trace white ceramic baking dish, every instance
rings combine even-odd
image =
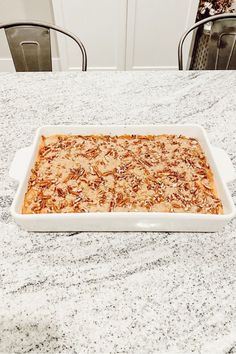
[[[205,131],[201,126],[195,125],[183,125],[123,126],[119,125],[105,126],[64,126],[57,125],[53,126],[45,126],[38,129],[32,146],[27,147],[18,151],[15,156],[10,169],[10,176],[19,182],[18,189],[11,207],[11,213],[17,223],[26,230],[35,231],[177,231],[212,232],[217,231],[224,227],[228,221],[232,219],[236,214],[236,209],[226,184],[231,181],[236,177],[232,164],[227,154],[221,149],[213,147],[210,144]],[[112,212],[53,214],[39,214],[25,215],[20,212],[32,167],[36,158],[40,136],[45,136],[53,134],[78,134],[82,135],[97,134],[122,135],[123,134],[140,134],[144,135],[151,134],[155,135],[164,134],[172,134],[183,135],[196,138],[198,139],[206,155],[214,174],[218,192],[223,204],[224,210],[224,215],[213,215],[186,213],[135,212]]]

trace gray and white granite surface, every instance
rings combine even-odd
[[[231,221],[223,231],[211,234],[186,233],[30,233],[20,229],[10,217],[9,208],[17,186],[7,175],[15,151],[31,143],[37,127],[46,124],[118,124],[199,123],[207,129],[211,142],[227,151],[236,167],[236,72],[174,72],[117,72],[0,74],[0,119],[1,171],[0,200],[1,211],[0,242],[0,353],[11,353],[189,353],[236,354],[236,220]],[[232,183],[229,187],[236,201],[236,184]]]

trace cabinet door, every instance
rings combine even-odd
[[[199,0],[128,0],[127,29],[126,70],[146,70],[173,69],[177,68],[177,50],[179,39],[184,31],[195,22]],[[185,52],[188,53],[188,46],[185,46]]]
[[[53,6],[55,21],[56,24],[76,34],[81,40],[85,46],[88,57],[88,70],[125,70],[126,32],[126,22],[127,0],[69,0],[53,0]],[[81,67],[81,58],[79,48],[69,39],[65,39],[62,35],[58,35],[58,47],[62,70],[79,70]]]
[[[86,48],[88,56],[88,70],[145,70],[172,69],[177,68],[177,50],[178,42],[182,33],[195,22],[196,14],[199,0],[78,0],[52,0],[53,4],[55,23],[79,36]],[[69,39],[65,39],[62,35],[58,35],[58,46],[61,66],[62,70],[77,70],[81,68],[81,58],[79,48]]]

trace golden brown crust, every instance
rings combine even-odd
[[[141,211],[158,212],[175,212],[223,214],[223,206],[217,195],[213,174],[207,162],[200,145],[196,139],[173,135],[150,135],[146,136],[138,135],[124,135],[120,136],[94,135],[83,136],[77,135],[56,135],[41,138],[37,159],[30,177],[22,209],[22,214],[43,213],[63,213]]]

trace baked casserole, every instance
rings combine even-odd
[[[30,175],[22,209],[22,214],[59,213],[112,212],[160,212],[183,213],[223,214],[223,207],[216,190],[213,174],[199,143],[195,138],[167,134],[163,135],[122,135],[118,136],[102,135],[60,135],[42,136],[36,161]]]

